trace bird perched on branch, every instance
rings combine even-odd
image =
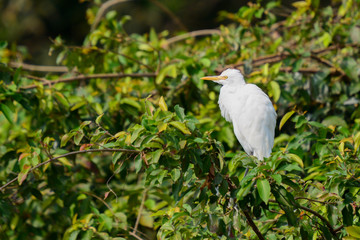
[[[209,76],[200,78],[204,80],[211,80],[222,85],[220,92],[218,103],[221,111],[221,114],[227,121],[232,122],[235,134],[238,140],[247,154],[255,156],[260,160],[270,156],[274,143],[274,137],[277,114],[269,98],[260,88],[253,84],[246,84],[243,76],[238,69],[227,69],[218,76]]]

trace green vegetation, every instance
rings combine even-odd
[[[359,92],[360,0],[351,0],[321,8],[318,0],[294,2],[294,10],[285,17],[274,14],[279,2],[273,1],[266,4],[248,4],[234,13],[221,12],[218,17],[233,22],[216,30],[194,33],[206,35],[170,38],[168,31],[157,33],[153,30],[143,35],[126,33],[123,27],[130,19],[126,16],[116,16],[116,12],[109,11],[86,38],[82,46],[69,46],[59,37],[54,39],[49,54],[57,54],[57,63],[68,67],[52,67],[45,72],[34,71],[28,66],[15,68],[15,61],[26,57],[26,50],[0,41],[0,158],[0,239],[258,239],[262,236],[269,239],[360,239],[360,121]],[[278,127],[272,156],[262,163],[244,153],[233,134],[232,126],[221,117],[217,102],[219,86],[211,82],[203,83],[201,77],[219,72],[229,66],[241,69],[249,83],[255,83],[270,95],[278,114]],[[89,24],[93,23],[99,7],[93,7],[87,12]],[[250,171],[244,176],[247,166]]]

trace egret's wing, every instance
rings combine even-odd
[[[276,113],[268,96],[259,88],[256,85],[248,84],[241,88],[236,95],[236,99],[234,99],[233,108],[231,112],[231,116],[234,128],[234,133],[246,152],[251,155],[256,156],[259,160],[270,156],[274,142],[274,134],[276,122]]]

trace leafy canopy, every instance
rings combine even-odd
[[[333,6],[320,7],[318,0],[294,2],[294,9],[286,17],[276,15],[281,4],[274,0],[266,4],[250,3],[234,13],[221,12],[218,18],[230,20],[230,24],[216,30],[170,38],[167,31],[156,33],[153,29],[147,34],[127,34],[123,26],[131,17],[117,16],[115,11],[107,12],[95,29],[88,34],[82,46],[69,46],[58,36],[48,54],[57,54],[57,63],[67,67],[53,67],[45,73],[15,62],[22,50],[0,41],[0,132],[0,178],[1,186],[0,213],[0,239],[228,239],[257,239],[261,236],[271,239],[355,239],[360,237],[360,172],[359,151],[360,139],[359,76],[360,12],[358,0],[346,1]],[[217,73],[229,66],[241,69],[249,83],[256,83],[270,95],[279,116],[273,155],[262,164],[244,153],[233,135],[232,126],[221,117],[217,104],[219,86],[199,80],[205,75]],[[89,25],[93,23],[100,6],[94,6],[88,10]],[[251,169],[245,176],[245,168]]]

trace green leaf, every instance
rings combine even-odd
[[[84,133],[81,129],[80,131],[77,131],[74,137],[74,143],[77,145],[79,145],[81,141],[85,134]]]
[[[185,116],[184,109],[178,105],[177,104],[174,108],[177,116],[180,120],[181,121],[183,122],[185,118]]]
[[[295,154],[290,153],[286,155],[291,159],[291,160],[296,162],[297,163],[303,168],[304,166],[304,164],[302,160],[299,156]]]
[[[168,111],[168,108],[164,99],[162,95],[159,100],[159,106],[162,111]]]
[[[137,125],[137,129],[132,133],[131,138],[131,143],[132,143],[138,138],[139,134],[145,130],[145,128],[143,126]]]
[[[1,40],[0,43],[0,49],[2,49],[6,48],[8,44],[7,41]]]
[[[142,213],[139,221],[140,225],[141,225],[148,228],[153,228],[154,226],[154,220],[153,218],[148,212],[144,211]]]
[[[257,189],[261,199],[267,204],[270,197],[271,188],[269,183],[267,179],[258,179],[257,182]]]
[[[104,115],[104,113],[103,113],[97,117],[95,121],[97,125],[98,124],[99,124],[101,120]]]
[[[325,118],[322,122],[322,124],[328,127],[329,126],[342,126],[347,127],[347,125],[346,121],[342,118],[338,116],[329,116]]]
[[[282,180],[282,178],[280,174],[272,174],[271,177],[275,180],[277,184],[281,184]]]
[[[121,99],[120,103],[122,104],[126,104],[135,108],[138,110],[142,109],[141,108],[141,106],[139,102],[133,99],[129,98],[124,98],[122,99]]]
[[[67,109],[69,108],[69,103],[68,101],[63,94],[59,92],[55,92],[54,96],[58,101],[63,106]]]
[[[99,222],[100,224],[99,229],[105,228],[107,231],[111,231],[112,227],[112,218],[111,218],[108,216],[104,214],[100,214],[99,218]]]
[[[180,130],[182,133],[187,134],[191,134],[191,133],[184,123],[176,121],[173,121],[169,123],[171,125]]]
[[[281,120],[279,125],[279,129],[280,131],[283,126],[288,120],[295,112],[296,111],[291,111],[287,113],[286,113]]]
[[[10,108],[6,105],[2,103],[0,104],[0,108],[7,120],[11,123],[13,123],[13,113]]]
[[[140,172],[138,171],[140,171],[142,167],[142,163],[143,161],[140,154],[135,158],[135,168],[136,174]]]
[[[64,135],[63,135],[61,139],[61,142],[60,147],[61,147],[65,146],[68,141],[73,137],[73,134],[72,133],[68,133]]]
[[[345,227],[346,230],[349,235],[353,237],[360,238],[360,226],[348,226],[350,227]]]
[[[161,156],[164,151],[163,149],[159,149],[154,152],[152,152],[152,163],[158,163],[159,160]]]
[[[160,71],[156,78],[156,84],[160,85],[166,76],[167,76],[175,78],[177,77],[177,72],[176,65],[170,65],[165,67],[161,70]]]
[[[278,101],[280,97],[281,91],[279,84],[275,81],[271,81],[270,83],[271,91],[272,94],[271,94],[274,100],[274,102],[277,102]]]
[[[180,178],[180,174],[181,174],[180,170],[176,168],[174,168],[170,173],[171,179],[175,182]]]

